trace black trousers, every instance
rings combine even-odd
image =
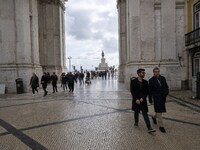
[[[68,83],[69,91],[72,91],[73,93],[74,89],[74,83]]]
[[[47,89],[47,84],[42,84],[42,88],[43,88],[45,94],[47,92],[46,87]]]
[[[62,84],[63,90],[63,91],[67,90],[67,86],[66,83],[64,83]]]
[[[32,87],[32,93],[35,94],[35,91],[38,92],[37,87]]]
[[[142,106],[141,105],[140,109],[142,112],[143,117],[146,125],[149,130],[151,127],[150,122],[146,109]],[[139,111],[135,111],[134,114],[135,123],[138,123],[139,121]]]
[[[57,92],[57,83],[54,83],[53,81],[52,85],[53,89],[53,93],[56,92]]]

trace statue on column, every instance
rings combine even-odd
[[[102,50],[102,58],[104,58],[104,52]]]

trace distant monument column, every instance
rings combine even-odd
[[[107,70],[109,68],[107,63],[106,62],[106,61],[104,57],[104,52],[102,50],[102,54],[101,63],[99,65],[98,69],[101,70]]]
[[[62,71],[66,69],[65,47],[64,42],[65,44],[64,16],[64,12],[65,8],[64,4],[65,0],[40,0],[38,7],[39,13],[39,44],[40,58],[40,62],[44,71],[50,72],[50,73],[55,72],[60,75]]]

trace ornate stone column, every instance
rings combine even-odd
[[[40,58],[40,62],[44,71],[51,72],[49,73],[56,72],[59,76],[61,73],[66,65],[65,66],[66,61],[65,56],[65,47],[64,42],[65,44],[64,16],[64,12],[65,8],[64,4],[64,0],[39,0],[38,11],[39,9],[39,46]]]
[[[24,89],[26,93],[27,89],[29,83],[32,72],[40,72],[41,70],[38,57],[38,37],[37,14],[37,1],[27,0],[0,0],[0,49],[1,53],[0,58],[0,83],[5,84],[8,93],[16,92],[16,88],[15,79],[18,78],[22,78],[24,83]]]

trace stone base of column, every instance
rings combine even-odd
[[[161,75],[163,75],[166,79],[169,86],[170,90],[180,90],[181,88],[181,73],[182,75],[180,63],[177,61],[167,61],[159,62],[151,61],[147,62],[147,61],[145,62],[132,62],[126,65],[125,70],[125,84],[128,90],[129,89],[130,91],[130,78],[133,77],[137,77],[137,69],[142,68],[144,68],[146,73],[145,78],[147,80],[149,80],[153,75],[153,68],[158,67],[159,67],[161,71]]]
[[[119,65],[118,79],[119,82],[124,82],[125,80],[125,69],[126,65]]]
[[[35,72],[39,78],[39,80],[42,74],[42,70],[41,66],[37,65],[31,66],[33,65],[0,65],[0,76],[1,76],[0,80],[0,84],[5,84],[6,86],[6,93],[16,93],[17,91],[16,85],[16,81],[14,81],[18,78],[22,78],[23,82],[23,88],[25,93],[31,91],[31,87],[29,86],[30,82],[30,78],[31,78],[33,72]]]

